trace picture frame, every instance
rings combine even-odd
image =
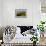
[[[25,17],[28,16],[26,14],[27,10],[25,9],[16,9],[15,12],[15,16],[18,17],[22,17],[20,18]]]

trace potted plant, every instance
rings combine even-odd
[[[40,31],[42,35],[43,38],[44,36],[44,29],[45,25],[44,27],[45,22],[42,21],[41,20],[39,25],[37,25],[37,29],[40,30]],[[41,35],[40,34],[40,36],[41,36]]]
[[[33,40],[33,46],[36,46],[36,44],[38,40],[37,36],[33,36],[31,40],[32,42]]]

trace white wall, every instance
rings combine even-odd
[[[2,21],[1,16],[1,0],[0,1],[0,27],[1,25],[1,19]]]
[[[2,24],[3,26],[8,25],[32,25],[36,26],[38,23],[40,19],[40,1],[38,0],[3,0],[3,22],[2,20],[3,23]],[[27,9],[27,18],[16,18],[15,15],[15,9]]]

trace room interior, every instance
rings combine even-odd
[[[13,43],[16,43],[14,45],[16,44],[16,45],[20,45],[21,43],[22,45],[32,45],[33,44],[33,41],[30,40],[33,39],[32,37],[35,35],[36,36],[37,35],[38,40],[37,43],[36,43],[37,45],[46,45],[46,42],[45,41],[46,41],[46,0],[0,0],[0,42],[2,44],[2,46],[4,45],[5,46],[8,45],[8,46],[12,44],[8,44],[8,43],[12,43],[13,46]],[[40,30],[41,28],[39,28],[39,26],[41,24],[42,28],[44,28],[44,29],[42,29],[42,31],[45,31],[41,33],[41,30]],[[43,36],[41,34],[45,34]],[[37,25],[38,25],[38,28],[37,28]],[[2,44],[3,41],[3,44]],[[42,22],[40,23],[40,22]],[[42,24],[41,24],[42,23]],[[38,28],[39,28],[39,29]],[[7,44],[6,44],[7,43]]]

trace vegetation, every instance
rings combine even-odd
[[[37,25],[37,29],[43,32],[44,32],[44,26],[45,28],[44,24],[46,23],[42,21],[41,20],[39,25]]]
[[[33,40],[33,46],[36,46],[36,44],[38,40],[37,36],[33,36],[31,40],[32,42]]]

